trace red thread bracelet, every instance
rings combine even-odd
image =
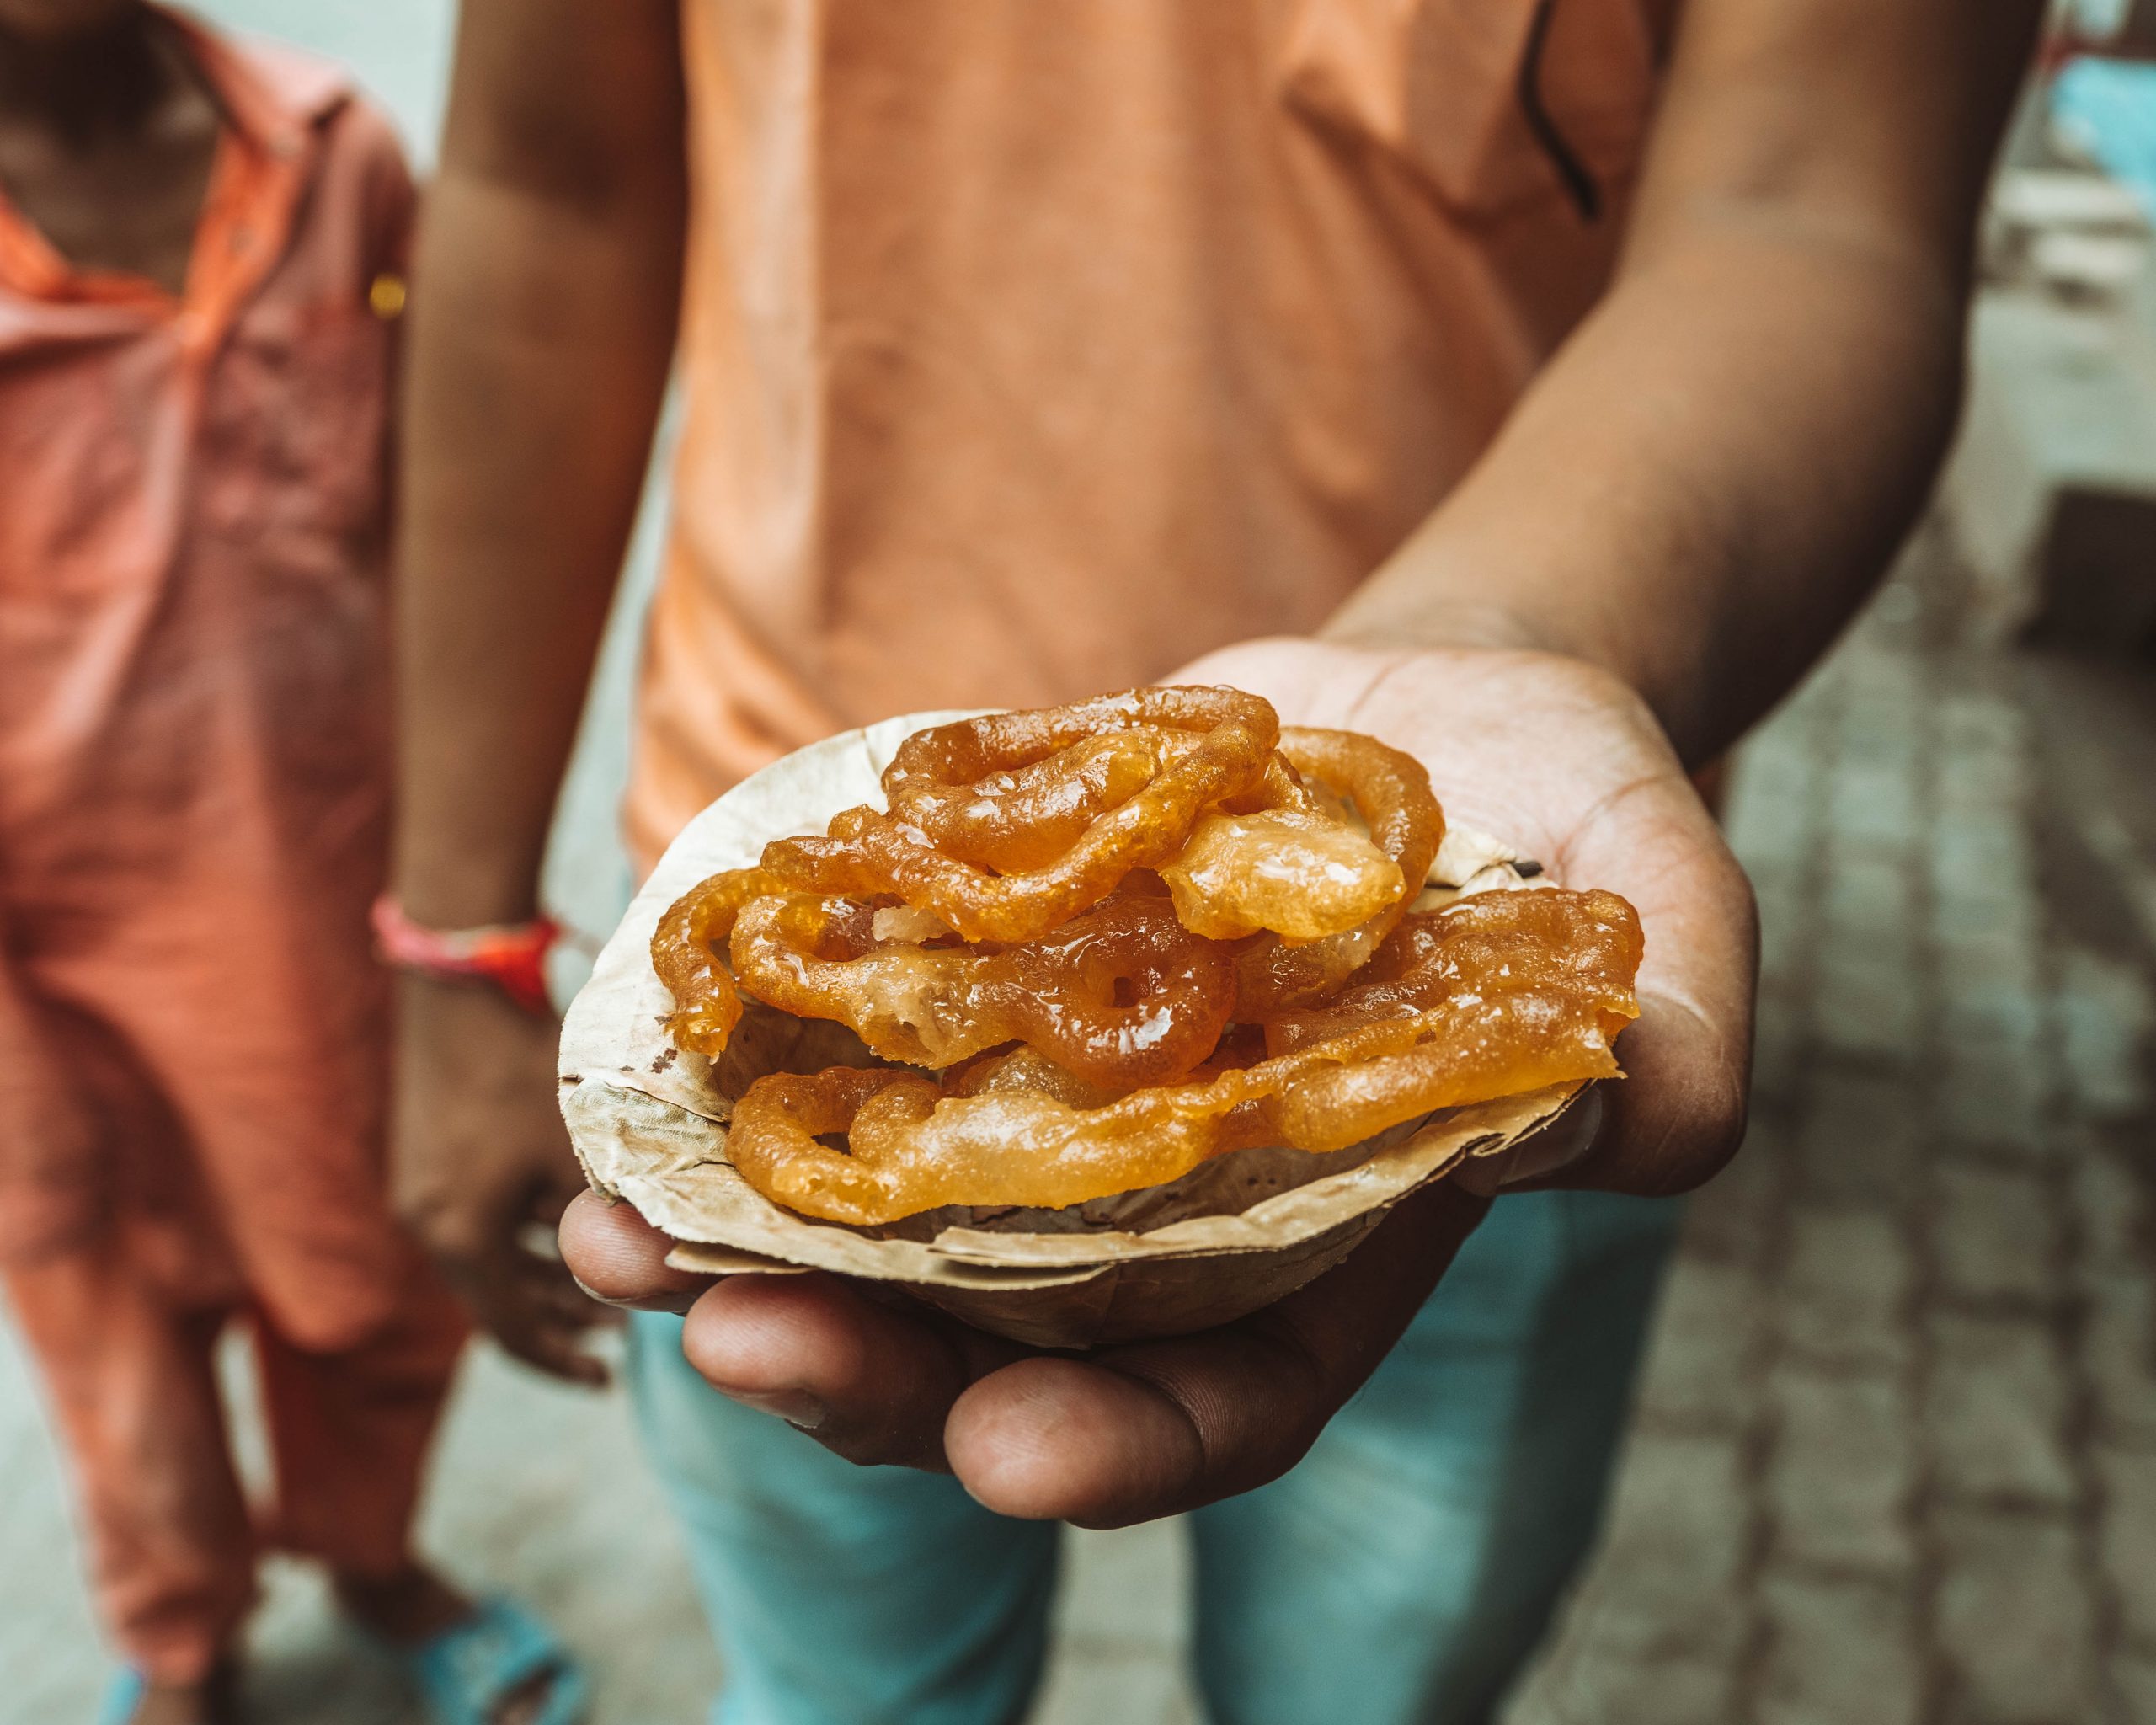
[[[516,1004],[534,1013],[552,1014],[552,1006],[545,976],[545,958],[563,936],[559,924],[545,916],[525,922],[451,930],[435,930],[413,921],[392,896],[384,894],[373,905],[370,917],[380,959],[394,967],[428,976],[485,981],[493,984]]]

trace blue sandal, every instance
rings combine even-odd
[[[146,1690],[146,1680],[140,1671],[129,1668],[117,1674],[108,1687],[97,1716],[99,1725],[130,1725],[138,1709]]]
[[[533,1615],[506,1598],[483,1600],[469,1620],[414,1646],[382,1645],[421,1696],[435,1725],[492,1725],[497,1711],[509,1697],[538,1678],[547,1678],[534,1725],[580,1725],[590,1706],[590,1684],[581,1665],[556,1635]]]

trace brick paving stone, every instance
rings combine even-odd
[[[2024,717],[2007,702],[1979,690],[1959,689],[1942,692],[1930,709],[1933,729],[1946,758],[1968,762],[1989,761],[2009,764],[2017,760],[2027,744],[2027,727]],[[1995,806],[1995,799],[1987,798],[1987,806]]]
[[[2156,1448],[2156,1295],[2145,1272],[2091,1266],[2078,1279],[2084,1306],[2078,1341],[2079,1363],[2089,1386],[2096,1429],[2109,1442],[2132,1447]]]
[[[1757,771],[1750,765],[1727,813],[1727,826],[1756,879],[1800,879],[1815,855],[1817,823],[1812,807],[1812,776],[1805,762],[1785,762],[1774,772],[1770,763],[1762,762]]]
[[[2127,1725],[2148,1725],[2156,1720],[2156,1658],[2146,1658],[2129,1654],[2116,1657],[2107,1664],[2105,1674],[2121,1701],[2121,1710]]]
[[[1174,1655],[1186,1634],[1191,1564],[1186,1528],[1179,1518],[1111,1531],[1073,1530],[1066,1534],[1062,1554],[1065,1584],[1059,1594],[1055,1626],[1059,1633],[1092,1643]]]
[[[1898,1374],[1832,1372],[1785,1359],[1769,1375],[1769,1397],[1779,1422],[1765,1483],[1773,1517],[1772,1560],[1906,1581],[1918,1562],[1910,1507],[1919,1460],[1908,1389]]]
[[[1915,1265],[1910,1242],[1892,1218],[1876,1213],[1801,1204],[1791,1217],[1790,1254],[1781,1311],[1784,1339],[1790,1347],[1817,1361],[1851,1366],[1897,1368],[1908,1359],[1912,1343],[1904,1309],[1914,1284]]]
[[[2148,980],[2132,963],[2078,945],[2068,945],[2058,956],[2059,983],[2052,1002],[2068,1080],[2074,1100],[2084,1113],[2095,1118],[2132,1114],[2148,1101],[2149,1085],[2143,1055],[2155,1013]]]
[[[1963,887],[1935,879],[1927,905],[1924,932],[1939,948],[1966,938],[1972,931],[1984,931],[2004,944],[2041,949],[2044,936],[2041,916],[2031,901],[2031,889],[2000,885]]]
[[[1928,1316],[1931,1354],[1923,1409],[1928,1450],[1940,1488],[1957,1495],[2064,1507],[2073,1501],[2078,1487],[2064,1441],[2068,1386],[2053,1329],[2036,1320],[1936,1311]]]
[[[1951,1674],[1948,1725],[2080,1725],[2102,1717],[2095,1605],[2077,1529],[2066,1519],[1979,1510],[1945,1512],[1939,1529],[1945,1565],[1935,1601],[1938,1635]]]
[[[1730,1166],[1689,1200],[1684,1236],[1684,1262],[1736,1262],[1764,1274],[1784,1210],[1783,1175],[1789,1130],[1774,1110],[1756,1097],[1744,1144]]]
[[[2068,1124],[2059,1129],[2063,1162],[2067,1170],[2073,1219],[2077,1230],[2076,1256],[2084,1266],[2131,1271],[2137,1270],[2148,1243],[2148,1219],[2140,1178],[2124,1155],[2115,1150],[2102,1130]]]
[[[1812,1033],[1819,1047],[1828,1054],[1896,1065],[1910,1061],[1921,1021],[1919,991],[1906,966],[1887,957],[1873,955],[1822,956],[1817,975],[1812,1014]]]
[[[1905,915],[1873,921],[1868,911],[1849,909],[1838,919],[1827,910],[1827,890],[1822,887],[1819,910],[1814,918],[1812,959],[1815,976],[1823,982],[1845,977],[1849,986],[1877,986],[1876,972],[1892,972],[1913,992],[1922,986],[1919,932]]]
[[[1163,1670],[1157,1655],[1074,1643],[1065,1650],[1067,1656],[1051,1664],[1027,1725],[1102,1725],[1104,1721],[1126,1725],[1199,1725],[1201,1713],[1187,1679]]]
[[[1999,809],[2018,804],[2026,793],[2025,775],[2020,763],[2004,756],[1960,757],[1950,752],[1941,759],[1932,788],[1935,807],[1946,819],[1982,821]]]
[[[2052,1087],[2045,1071],[2026,1061],[2003,1060],[1949,1044],[1943,1050],[1933,1125],[1944,1140],[2035,1161],[2043,1160]]]
[[[1812,1048],[1807,1023],[1798,996],[1798,1009],[1793,1010],[1786,995],[1773,1000],[1774,1011],[1763,1012],[1754,1035],[1752,1080],[1752,1103],[1755,1114],[1763,1108],[1794,1105],[1812,1059]],[[1763,1002],[1779,991],[1763,990]]]
[[[2031,848],[2018,821],[2004,815],[1948,810],[1937,818],[1928,856],[1929,879],[1935,898],[1950,908],[1993,912],[2010,925],[2035,921],[2035,909],[2027,901],[2025,887],[2031,869]]]
[[[1766,1284],[1758,1263],[1740,1258],[1710,1258],[1687,1254],[1674,1266],[1667,1283],[1642,1381],[1642,1406],[1661,1421],[1690,1427],[1733,1429],[1748,1425],[1755,1413],[1751,1367],[1758,1359],[1767,1338]]]
[[[2099,1540],[2103,1564],[2115,1592],[2124,1629],[2144,1652],[2156,1657],[2156,1451],[2098,1447],[2092,1461],[2102,1494],[2103,1510]]]
[[[1504,1714],[1505,1725],[1728,1725],[1739,1717],[1736,1675],[1725,1664],[1664,1658],[1647,1664],[1614,1662],[1587,1647],[1573,1651],[1561,1645],[1544,1669],[1525,1682],[1522,1693]]]
[[[1961,988],[1948,995],[1941,1008],[1936,1033],[1940,1042],[1979,1060],[2040,1064],[2046,1059],[2042,1045],[2047,1031],[2046,1004],[2039,992],[2017,985],[1985,985]]]
[[[2007,916],[2016,921],[2036,920],[2041,907],[2029,901],[2025,890],[2033,879],[2033,847],[2018,803],[1988,799],[1962,803],[1941,796],[1929,823],[1924,854],[1928,881],[1936,896],[2011,904]],[[1956,771],[1951,750],[1942,756],[1936,783],[1949,786]]]
[[[1902,1588],[1865,1580],[1800,1576],[1769,1571],[1760,1587],[1769,1637],[1757,1717],[1766,1725],[1919,1725],[1924,1704],[1924,1674],[1909,1594]]]
[[[1716,1597],[1731,1597],[1743,1568],[1751,1536],[1753,1503],[1742,1439],[1728,1434],[1648,1430],[1636,1430],[1626,1449],[1611,1504],[1606,1543],[1612,1566],[1626,1575],[1626,1588],[1657,1586],[1667,1594],[1685,1597],[1710,1615]]]
[[[2056,1293],[2054,1262],[2059,1231],[2049,1202],[2055,1183],[2027,1169],[1947,1162],[1936,1170],[1938,1208],[1930,1220],[1930,1236],[1941,1290],[1949,1295],[1976,1300],[2000,1298],[2040,1302]]]
[[[2032,929],[2009,930],[1977,923],[1935,932],[1930,948],[1941,991],[1950,996],[1962,991],[1995,986],[2035,991],[2041,988],[2041,948]]]
[[[1912,883],[1902,862],[1923,839],[1923,820],[1914,760],[1906,756],[1897,759],[1847,760],[1838,766],[1830,780],[1826,820],[1838,852],[1859,849],[1876,854],[1893,879],[1884,896],[1906,908]]]
[[[1799,1163],[1804,1196],[1826,1204],[1898,1210],[1913,1199],[1920,1172],[1925,1091],[1903,1075],[1826,1066],[1811,1075],[1798,1139]]]
[[[1725,1586],[1713,1589],[1669,1571],[1649,1568],[1635,1574],[1628,1572],[1625,1585],[1599,1590],[1587,1599],[1564,1637],[1566,1657],[1579,1672],[1593,1668],[1600,1681],[1622,1671],[1652,1671],[1673,1664],[1720,1669],[1736,1675],[1751,1632],[1750,1603],[1744,1594]]]
[[[1769,989],[1798,985],[1808,966],[1816,937],[1805,895],[1798,890],[1764,890],[1755,878],[1754,885],[1760,920],[1762,985]]]
[[[1820,895],[1821,910],[1827,919],[1829,939],[1839,941],[1852,934],[1863,944],[1882,943],[1897,957],[1905,957],[1913,925],[1913,884],[1908,870],[1897,856],[1859,850],[1838,843],[1830,848]]]
[[[1910,691],[1905,684],[1888,692],[1863,687],[1865,671],[1854,659],[1844,667],[1842,690],[1844,702],[1833,740],[1838,769],[1845,770],[1853,762],[1900,763],[1915,757],[1919,746],[1919,716],[1914,710]]]

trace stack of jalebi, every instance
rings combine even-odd
[[[753,999],[786,1013],[842,1023],[885,1065],[760,1077],[734,1104],[727,1157],[759,1192],[798,1213],[849,1225],[877,1225],[945,1204],[1063,1206],[1173,1180],[1209,1157],[1261,1144],[1336,1151],[1435,1110],[1620,1074],[1610,1043],[1631,1017],[1642,934],[1630,905],[1609,893],[1545,889],[1474,895],[1435,911],[1412,911],[1444,836],[1444,818],[1420,764],[1366,735],[1282,727],[1267,702],[1225,688],[1147,688],[1042,711],[998,714],[923,730],[906,740],[882,778],[887,808],[845,809],[824,833],[771,842],[757,866],[712,876],[677,901],[660,921],[651,956],[676,1006],[667,1029],[682,1049],[716,1057]]]

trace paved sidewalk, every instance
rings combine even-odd
[[[1753,1130],[1746,1153],[1697,1199],[1660,1325],[1605,1548],[1508,1725],[2156,1725],[2156,1259],[2148,1225],[2152,1107],[2147,1045],[2156,957],[2156,696],[2143,680],[1967,654],[1937,638],[1954,595],[1920,556],[1833,661],[1747,750],[1730,818],[1763,901],[1767,979]],[[428,1532],[479,1583],[514,1587],[555,1615],[602,1674],[605,1725],[693,1721],[714,1680],[679,1552],[615,1399],[570,1396],[483,1356],[467,1380],[447,1439]],[[87,1717],[103,1669],[76,1579],[56,1472],[18,1358],[0,1336],[0,1725],[48,1725]],[[1033,1725],[1195,1725],[1180,1668],[1184,1560],[1174,1525],[1075,1540],[1055,1664]],[[264,1718],[380,1725],[406,1717],[392,1685],[340,1638],[304,1577],[279,1571],[262,1626]]]
[[[1699,1197],[1662,1316],[1606,1546],[1550,1658],[1510,1715],[1510,1725],[2116,1725],[2156,1719],[2156,1348],[2147,1185],[2152,1167],[2148,1050],[2156,890],[2120,815],[2156,815],[2156,779],[2105,772],[2105,756],[2146,753],[2149,715],[2061,713],[2090,681],[2079,667],[2025,668],[1928,640],[1953,611],[1953,590],[1922,550],[1862,628],[1747,750],[1730,824],[1762,901],[1766,983],[1751,1136],[1739,1162]],[[2080,837],[2091,824],[2112,841],[2105,859]]]

